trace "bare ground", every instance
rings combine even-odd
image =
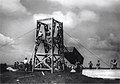
[[[36,71],[32,73],[30,72],[26,73],[28,72],[6,72],[0,75],[0,83],[4,83],[7,84],[5,83],[18,84],[39,84],[37,83],[42,84],[42,83],[49,84],[67,84],[80,83],[84,84],[82,83],[87,83],[94,84],[92,83],[109,84],[107,83],[112,84],[120,84],[120,80],[118,79],[114,80],[104,79],[96,78],[92,78],[85,76],[80,73],[76,73],[64,72],[56,72],[53,74],[49,73],[51,72],[45,71],[44,72],[45,75],[43,76],[41,72],[42,71]]]

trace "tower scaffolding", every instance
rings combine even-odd
[[[32,70],[34,71],[35,70],[50,70],[51,72],[52,73],[53,73],[55,68],[63,67],[61,68],[64,69],[64,52],[63,47],[64,49],[63,36],[63,23],[58,21],[53,18],[47,18],[45,19],[37,20],[37,26],[35,36],[35,41],[33,57],[33,66]],[[42,48],[41,46],[43,45],[44,49],[43,47],[43,51],[39,51],[41,50],[38,48]],[[61,63],[63,65],[58,65]]]

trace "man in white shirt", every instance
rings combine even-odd
[[[38,44],[42,39],[43,35],[42,31],[39,31],[38,36],[36,38],[35,42]]]
[[[42,31],[39,31],[37,39],[38,41],[38,39],[42,39],[43,34]]]
[[[74,69],[74,66],[71,67],[72,70],[69,72],[74,73],[77,71]]]
[[[26,57],[23,62],[24,62],[25,70],[26,71],[28,71],[28,61]]]

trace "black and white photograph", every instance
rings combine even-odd
[[[0,84],[120,84],[120,0],[0,0]]]

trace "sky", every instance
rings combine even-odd
[[[115,59],[117,59],[118,65],[119,68],[120,66],[120,0],[0,0],[0,53],[0,63],[3,63],[12,64],[16,61],[23,61],[25,57],[31,58],[33,49],[34,41],[34,37],[36,25],[35,22],[36,20],[45,18],[52,17],[58,20],[59,21],[63,22],[64,30],[64,44],[67,46],[75,46],[83,56],[84,58],[84,66],[88,66],[88,61],[93,61],[93,65],[95,66],[99,57],[101,60],[101,66],[104,67],[109,67],[110,63],[110,60]],[[67,33],[72,37],[67,36],[66,32]],[[79,45],[82,44],[83,46]]]

